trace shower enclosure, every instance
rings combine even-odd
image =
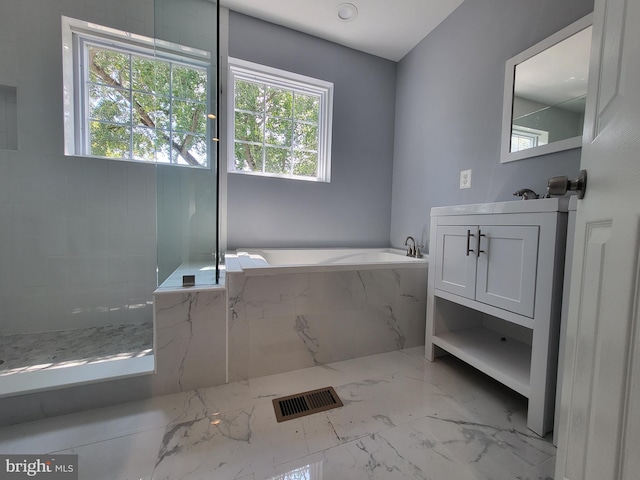
[[[218,3],[206,0],[120,0],[109,2],[30,0],[4,0],[0,23],[0,144],[0,397],[153,371],[153,293],[156,288],[182,287],[182,275],[195,275],[196,286],[219,282],[218,247]],[[142,84],[143,74],[152,71],[153,81]],[[66,33],[71,43],[64,43],[66,25],[71,27]]]

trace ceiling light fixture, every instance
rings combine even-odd
[[[353,4],[349,3],[343,3],[336,6],[336,10],[338,18],[343,22],[347,22],[351,21],[357,17],[358,11],[357,7]]]

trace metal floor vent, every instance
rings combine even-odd
[[[336,393],[333,387],[328,387],[319,389],[279,398],[272,400],[277,420],[277,422],[281,422],[343,406],[343,404]]]

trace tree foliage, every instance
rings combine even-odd
[[[89,77],[87,86],[88,90],[89,132],[90,154],[115,158],[125,158],[200,166],[207,166],[206,116],[207,110],[207,73],[205,69],[107,49],[90,45],[88,49]]]
[[[304,176],[317,176],[317,170],[319,125],[319,96],[299,92],[244,80],[235,79],[235,137],[234,146],[236,170],[254,171],[278,174],[290,174]]]

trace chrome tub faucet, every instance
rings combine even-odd
[[[408,236],[405,241],[404,245],[408,247],[406,255],[411,257],[420,258],[422,257],[422,254],[419,249],[424,247],[421,245],[416,245],[416,243],[413,237],[412,236]],[[409,241],[411,241],[411,245],[410,246]]]

